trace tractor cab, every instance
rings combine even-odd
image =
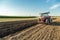
[[[43,17],[49,17],[49,13],[51,12],[47,12],[45,13],[41,13],[41,17],[45,16]]]

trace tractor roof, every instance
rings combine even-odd
[[[46,12],[44,13],[40,13],[43,14],[49,14],[51,12]]]

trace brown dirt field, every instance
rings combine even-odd
[[[35,20],[26,20],[22,21],[15,21],[11,22],[13,21],[7,22],[0,22],[0,38],[1,38],[10,34],[12,34],[18,31],[20,31],[30,26],[37,24],[37,21]]]
[[[0,38],[0,40],[60,40],[60,19],[58,18],[56,18],[53,22],[53,23],[49,25],[45,24],[37,24],[28,28],[25,29],[14,34],[12,34],[2,38]]]

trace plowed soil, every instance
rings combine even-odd
[[[14,34],[12,34],[8,36],[1,38],[0,39],[1,40],[60,40],[60,21],[54,20],[56,21],[52,22],[53,23],[48,25],[46,24],[37,24],[28,28],[25,29]],[[60,20],[60,19],[59,18],[59,20]]]

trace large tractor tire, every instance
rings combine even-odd
[[[49,24],[53,23],[52,22],[52,19],[46,19],[46,23]]]

